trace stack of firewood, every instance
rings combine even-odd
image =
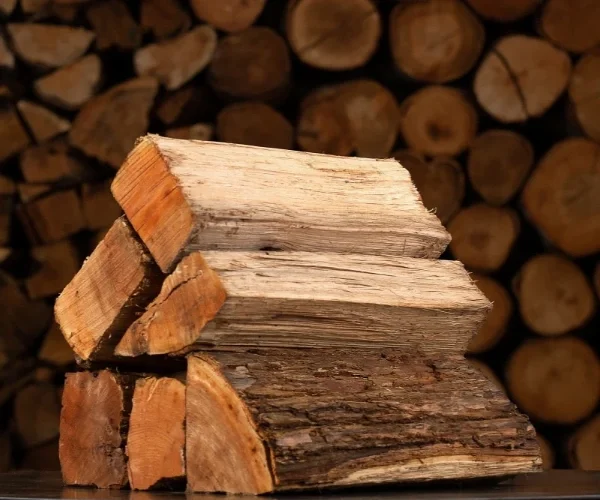
[[[73,363],[72,354],[52,319],[53,302],[122,211],[110,193],[110,183],[137,139],[148,131],[175,138],[200,139],[368,158],[395,157],[409,170],[426,206],[434,211],[453,237],[447,255],[462,261],[495,308],[468,349],[532,419],[548,452],[546,465],[599,469],[600,383],[599,339],[600,251],[600,107],[597,90],[600,7],[588,0],[245,0],[0,0],[0,291],[5,314],[0,318],[0,471],[12,466],[57,468],[59,395],[64,373]]]

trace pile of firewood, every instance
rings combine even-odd
[[[368,158],[395,157],[409,170],[426,206],[434,211],[453,237],[447,255],[462,261],[495,308],[468,348],[485,371],[491,371],[540,432],[548,466],[600,469],[599,437],[600,363],[599,359],[600,231],[600,101],[597,90],[600,6],[585,0],[413,0],[138,0],[0,0],[0,293],[3,312],[0,323],[0,471],[12,467],[57,468],[58,424],[63,374],[75,361],[52,318],[53,302],[122,211],[110,193],[110,183],[137,139],[148,131],[175,138],[200,139]],[[130,336],[130,350],[153,349]]]

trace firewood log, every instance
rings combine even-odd
[[[197,18],[208,23],[217,28],[226,32],[240,32],[250,27],[255,21],[263,10],[266,0],[190,0],[190,4]]]
[[[105,355],[110,355],[120,337],[146,305],[158,294],[162,280],[161,274],[142,246],[136,239],[132,230],[124,218],[120,218],[113,225],[105,237],[58,298],[55,305],[55,316],[67,341],[77,355],[84,360],[99,358]]]
[[[86,228],[92,230],[97,230],[111,226],[114,221],[122,214],[121,209],[114,199],[110,191],[110,181],[105,181],[100,183],[82,185],[82,210]]]
[[[37,104],[27,101],[19,101],[17,104],[17,109],[37,142],[41,143],[63,133],[68,131],[70,127],[69,121],[52,112],[52,111]]]
[[[170,128],[165,131],[165,136],[178,139],[210,141],[212,139],[214,134],[214,128],[212,125],[204,123],[198,123],[193,125],[181,127]]]
[[[437,258],[448,244],[448,236],[435,216],[423,207],[406,171],[394,161],[334,157],[273,149],[217,143],[184,141],[154,136],[148,136],[139,142],[117,174],[112,186],[113,195],[163,271],[171,270],[184,253],[206,249],[231,250],[257,250],[271,248],[304,251],[352,252]]]
[[[502,285],[489,277],[473,274],[471,277],[477,286],[486,297],[493,305],[492,309],[475,335],[470,340],[467,348],[467,352],[475,354],[485,352],[491,349],[499,342],[505,333],[513,312],[514,307],[510,295]]]
[[[533,339],[521,345],[512,355],[507,365],[506,378],[509,391],[517,405],[532,418],[548,423],[565,424],[573,424],[589,416],[596,407],[600,398],[600,361],[592,349],[582,340],[572,337]]]
[[[113,47],[128,50],[133,49],[140,45],[142,36],[141,30],[133,18],[127,7],[126,3],[119,0],[103,0],[99,2],[92,3],[86,10],[86,16],[96,35],[96,48],[101,51]]]
[[[42,183],[56,183],[64,181],[74,181],[81,180],[85,175],[85,168],[82,163],[69,154],[68,143],[58,140],[57,141],[47,142],[42,145],[32,146],[23,151],[20,156],[20,170],[25,180],[29,183],[39,184]]]
[[[583,138],[569,138],[555,144],[543,157],[528,180],[522,194],[522,205],[531,220],[553,244],[571,256],[578,257],[592,254],[600,250],[600,240],[598,236],[600,229],[600,208],[597,203],[597,194],[600,190],[600,162],[596,161],[600,153],[600,145]]]
[[[15,59],[13,54],[8,47],[5,38],[0,34],[0,66],[7,68],[14,68],[15,63]]]
[[[59,430],[60,404],[55,386],[49,383],[35,383],[27,386],[18,392],[15,399],[13,416],[15,421],[17,433],[21,442],[25,448],[31,448],[40,445],[57,437]]]
[[[483,109],[498,121],[506,123],[523,122],[533,117],[538,117],[545,113],[566,89],[571,73],[571,64],[568,54],[542,39],[519,34],[502,37],[484,58],[475,75],[473,88],[476,98]]]
[[[16,6],[17,0],[0,0],[0,12],[6,17],[8,17],[13,11]]]
[[[481,203],[477,203],[461,210],[449,223],[447,227],[452,237],[450,248],[455,258],[463,262],[468,269],[484,273],[496,271],[504,264],[511,250],[520,231],[520,224],[517,214],[511,209],[494,207]]]
[[[596,85],[600,72],[600,53],[592,52],[583,55],[575,65],[569,87],[569,95],[571,104],[578,123],[584,133],[597,142],[600,141],[600,102],[597,95]]]
[[[540,449],[542,460],[543,469],[548,470],[553,469],[555,464],[556,460],[555,452],[551,445],[546,438],[541,435],[536,430],[536,438],[538,442]]]
[[[73,352],[63,336],[57,323],[53,322],[52,325],[46,334],[40,348],[38,355],[39,360],[57,367],[63,368],[66,366],[75,362]]]
[[[70,241],[67,240],[31,248],[31,253],[34,260],[38,263],[40,267],[31,277],[27,278],[25,282],[28,294],[32,299],[47,297],[57,295],[70,281],[77,272],[80,265],[80,259],[76,249]]]
[[[573,468],[584,470],[600,470],[600,415],[597,415],[578,428],[570,437],[567,444],[568,451],[567,455],[569,463]]]
[[[537,7],[540,3],[540,0],[504,0],[500,1],[492,0],[465,0],[478,14],[487,19],[500,22],[511,22],[525,17],[531,14]]]
[[[185,485],[185,384],[176,378],[166,377],[144,377],[136,380],[129,423],[126,450],[128,460],[127,465],[129,482],[132,489],[171,488]]]
[[[242,102],[230,104],[221,110],[217,117],[216,128],[216,135],[220,141],[232,143],[284,149],[292,149],[294,141],[294,130],[289,121],[281,114],[270,106],[261,102],[253,101]]]
[[[178,0],[142,0],[140,10],[140,22],[141,26],[144,31],[151,31],[157,39],[167,38],[189,29],[191,22],[190,17],[185,10],[181,8]]]
[[[333,2],[326,0],[293,0],[288,4],[285,25],[286,34],[291,48],[300,60],[306,64],[317,68],[336,71],[353,69],[365,65],[377,48],[382,29],[380,15],[374,3],[369,0],[347,0],[343,2]]]
[[[52,186],[48,184],[20,184],[17,186],[20,202],[27,203],[36,199],[49,192],[52,188]]]
[[[41,99],[50,104],[69,110],[77,109],[87,102],[96,92],[100,84],[102,73],[101,59],[96,54],[89,54],[70,65],[59,69],[50,74],[36,80],[34,84],[34,90]]]
[[[291,66],[289,52],[284,39],[274,31],[267,27],[255,26],[239,33],[229,35],[219,41],[211,63],[209,67],[208,82],[215,91],[228,99],[235,100],[253,100],[276,101],[281,99],[286,93],[290,78]]]
[[[481,374],[469,366],[462,356],[428,357],[408,350],[354,350],[332,349],[318,351],[271,349],[246,353],[224,352],[189,357],[186,402],[186,458],[189,489],[193,491],[255,494],[278,491],[400,482],[419,482],[437,479],[463,479],[486,475],[493,476],[536,470],[540,461],[532,427]],[[452,412],[447,412],[451,400]]]
[[[58,456],[58,440],[56,439],[49,442],[26,451],[24,456],[19,465],[23,469],[28,470],[51,471],[60,471],[60,464]]]
[[[368,257],[363,255],[290,252],[208,252],[186,256],[164,282],[160,293],[148,306],[146,312],[130,326],[114,353],[120,356],[137,356],[143,354],[166,354],[194,348],[199,349],[215,346],[280,347],[403,347],[464,352],[470,338],[483,321],[490,307],[489,301],[474,287],[461,263],[421,259]],[[308,297],[303,290],[312,290]]]
[[[548,0],[543,6],[539,22],[539,28],[542,34],[554,44],[566,50],[577,53],[582,53],[600,45],[600,34],[597,29],[600,18],[600,10],[595,2],[591,2],[584,0]]]
[[[469,178],[472,186],[485,201],[493,205],[503,205],[512,199],[521,187],[529,174],[534,162],[534,153],[532,145],[527,138],[511,130],[499,129],[492,129],[481,134],[474,140],[470,147],[467,166]]]
[[[485,39],[485,32],[483,26],[477,18],[460,0],[423,0],[425,1],[400,3],[395,6],[390,15],[389,26],[392,57],[395,65],[403,73],[416,80],[432,83],[445,83],[461,77],[471,70],[482,52]]]
[[[136,139],[147,131],[148,125],[148,115],[158,89],[158,83],[154,78],[144,77],[130,80],[111,88],[106,92],[89,100],[83,107],[73,122],[69,137],[71,144],[85,153],[109,164],[115,168],[119,167],[132,147]]]
[[[477,131],[478,123],[477,114],[474,108],[461,92],[453,88],[441,86],[428,86],[417,91],[400,104],[400,131],[410,149],[432,156],[452,156],[457,155],[466,149],[472,142]]]
[[[156,114],[163,124],[172,126],[177,123],[193,123],[199,120],[206,121],[212,121],[220,108],[212,90],[207,86],[187,86],[165,96],[155,109]]]
[[[491,382],[493,383],[494,387],[506,395],[506,391],[502,382],[493,370],[485,363],[476,358],[468,357],[466,359],[469,365],[478,370],[482,374]]]
[[[67,374],[62,399],[62,411],[60,417],[60,429],[59,452],[63,482],[70,485],[92,485],[103,488],[125,486],[128,482],[125,450],[127,426],[131,409],[132,396],[135,380],[130,376],[104,370],[99,372],[80,372]]]
[[[30,143],[30,139],[18,116],[12,107],[0,101],[0,161],[4,161],[25,148]]]
[[[593,317],[596,311],[596,303],[593,290],[583,273],[576,264],[559,255],[551,254],[540,254],[527,261],[514,280],[514,291],[518,300],[521,316],[527,326],[540,335],[549,336],[555,336],[567,333],[583,326]]]
[[[60,67],[74,62],[84,54],[94,39],[94,34],[90,31],[84,29],[67,26],[39,24],[35,23],[15,23],[7,25],[7,29],[12,41],[12,46],[16,55],[28,64],[51,68]]]

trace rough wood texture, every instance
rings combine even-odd
[[[480,15],[485,18],[495,21],[508,22],[517,20],[527,16],[533,12],[539,4],[541,0],[504,0],[500,1],[494,0],[466,0],[469,5]]]
[[[417,2],[406,2],[397,4],[390,15],[390,44],[394,63],[399,70],[414,79],[431,83],[445,83],[459,78],[467,73],[474,65],[483,49],[485,34],[483,26],[477,18],[460,0],[424,0]]]
[[[435,216],[423,207],[406,171],[396,161],[341,158],[273,149],[205,142],[183,141],[155,136],[148,136],[139,142],[119,171],[112,186],[112,193],[163,271],[171,270],[184,253],[205,249],[240,250],[258,250],[265,247],[303,251],[353,252],[437,258],[448,244],[448,236]]]
[[[582,340],[572,337],[562,337],[553,339],[533,339],[520,346],[511,357],[507,366],[506,377],[507,385],[513,399],[523,411],[533,418],[544,422],[560,424],[572,424],[582,420],[591,414],[600,399],[600,361],[592,349]]]
[[[56,388],[51,383],[37,383],[29,385],[18,392],[14,401],[14,410],[13,414],[18,434],[21,442],[25,448],[32,448],[58,437],[59,425],[60,405]]]
[[[120,218],[113,225],[104,239],[96,248],[58,298],[55,305],[56,318],[67,341],[78,356],[84,360],[100,359],[111,356],[114,347],[122,334],[144,308],[158,293],[162,277],[160,272],[142,246],[136,239],[131,228],[124,219]]]
[[[540,254],[529,260],[521,269],[514,282],[514,290],[518,300],[521,316],[527,326],[540,335],[551,336],[561,335],[581,327],[592,318],[596,310],[596,302],[593,291],[585,276],[578,266],[569,260],[559,255],[553,254]]]
[[[497,120],[506,123],[523,122],[533,117],[538,117],[545,113],[566,89],[571,73],[571,62],[567,53],[555,47],[548,42],[539,38],[521,35],[511,35],[500,39],[486,56],[476,72],[473,89],[480,106]]]
[[[180,5],[178,0],[142,0],[140,16],[140,23],[143,30],[152,32],[156,38],[161,39],[175,35],[182,31],[187,31],[191,23],[190,17],[187,13]]]
[[[260,14],[264,7],[266,0],[190,0],[190,4],[195,15],[201,20],[217,28],[226,32],[237,32],[242,31],[250,27]]]
[[[573,74],[569,86],[569,96],[575,116],[579,125],[586,135],[597,142],[600,142],[600,100],[597,91],[596,83],[600,77],[600,52],[593,51],[582,56],[574,67]]]
[[[25,283],[28,294],[31,298],[41,298],[54,296],[61,292],[71,279],[77,272],[81,263],[79,256],[75,247],[69,240],[65,240],[31,248],[31,255],[39,267],[35,273],[26,279]]]
[[[539,22],[539,28],[543,35],[556,45],[566,50],[578,53],[582,53],[594,48],[600,44],[600,33],[597,27],[600,20],[600,6],[597,2],[586,0],[548,0],[543,6]]]
[[[565,252],[575,257],[585,256],[600,251],[600,206],[597,202],[600,198],[600,162],[596,161],[600,153],[600,145],[582,138],[570,138],[555,144],[543,157],[526,184],[522,194],[522,203],[526,212],[533,222],[551,242]]]
[[[585,470],[600,470],[600,414],[596,416],[584,424],[569,438],[567,446],[568,448],[568,457],[570,465],[574,468]]]
[[[4,161],[25,148],[30,143],[30,139],[15,111],[11,107],[4,105],[0,105],[0,161]]]
[[[55,183],[63,181],[73,181],[81,179],[84,176],[85,168],[82,164],[68,153],[68,146],[64,141],[57,140],[40,145],[30,147],[23,152],[20,156],[20,167],[22,175],[27,182],[36,184],[43,183]]]
[[[81,372],[67,374],[62,399],[62,410],[60,420],[60,433],[59,452],[63,481],[69,485],[91,485],[103,488],[126,486],[128,482],[125,451],[126,437],[134,382],[128,377],[104,370],[99,372]]]
[[[88,20],[96,34],[96,46],[98,50],[105,50],[112,47],[124,49],[134,49],[141,43],[142,33],[137,24],[131,15],[125,3],[118,0],[102,0],[104,1],[94,3],[87,8],[86,15]]]
[[[82,185],[82,209],[85,222],[86,228],[92,230],[97,230],[110,227],[113,223],[122,213],[121,209],[114,199],[110,190],[110,181],[105,181],[100,183]]]
[[[176,378],[162,377],[144,377],[136,380],[127,439],[128,473],[131,489],[167,488],[185,484],[185,384]]]
[[[161,292],[144,313],[126,332],[115,353],[122,356],[171,353],[191,347],[202,348],[215,346],[276,347],[407,347],[430,351],[464,352],[467,343],[484,319],[491,305],[474,286],[460,263],[419,259],[380,258],[361,255],[339,255],[323,253],[209,252],[187,255],[165,281]]]
[[[317,68],[337,71],[357,68],[365,64],[373,55],[377,47],[382,29],[380,15],[374,4],[369,0],[346,0],[342,2],[332,2],[328,0],[293,0],[288,4],[285,25],[286,33],[290,46],[300,60],[306,64]]]
[[[70,122],[42,106],[28,101],[18,101],[17,108],[21,116],[24,120],[32,134],[34,138],[38,143],[42,143],[56,136],[66,132],[70,129]]]
[[[195,491],[241,493],[252,493],[373,483],[430,481],[437,478],[461,479],[479,476],[497,476],[537,470],[541,462],[532,427],[491,383],[468,365],[462,356],[448,356],[443,359],[429,358],[412,351],[376,350],[358,351],[328,350],[317,353],[291,349],[192,356],[189,360],[187,383],[187,426],[186,451],[189,488]]]

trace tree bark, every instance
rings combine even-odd
[[[256,20],[265,6],[266,0],[190,0],[190,4],[193,11],[197,18],[219,29],[229,33],[242,31],[250,27]]]
[[[499,2],[495,0],[466,0],[469,5],[480,15],[485,18],[493,21],[504,22],[512,22],[523,18],[531,14],[536,9],[541,0],[503,0]]]
[[[600,141],[600,100],[597,91],[596,83],[600,77],[600,53],[595,52],[591,52],[583,55],[575,65],[569,87],[569,95],[571,104],[578,123],[585,134],[597,142]]]
[[[96,35],[96,48],[101,51],[114,47],[129,50],[134,49],[140,45],[142,36],[141,30],[131,15],[126,4],[118,0],[105,0],[91,5],[86,9],[86,16]]]
[[[600,415],[597,415],[577,429],[570,437],[567,444],[569,465],[574,468],[582,470],[595,471],[600,470]]]
[[[32,247],[31,254],[39,267],[35,273],[26,279],[25,283],[28,294],[32,299],[44,298],[56,295],[61,292],[77,272],[81,263],[77,250],[69,239],[57,242],[48,244],[41,246]]]
[[[437,219],[423,207],[407,173],[390,160],[346,159],[288,151],[215,143],[198,143],[147,135],[136,147],[118,173],[112,187],[113,195],[163,271],[170,271],[185,253],[207,249],[232,250],[258,250],[266,247],[303,251],[346,252],[350,249],[367,254],[399,255],[437,258],[447,245],[448,236]]]
[[[566,50],[577,53],[582,53],[594,48],[600,44],[600,34],[597,29],[600,18],[600,9],[596,2],[591,2],[584,0],[548,0],[543,6],[539,22],[539,27],[542,34],[554,44]]]
[[[144,31],[151,31],[155,38],[159,39],[168,38],[190,29],[191,21],[190,17],[177,0],[142,0],[140,10],[140,22],[141,26]]]

